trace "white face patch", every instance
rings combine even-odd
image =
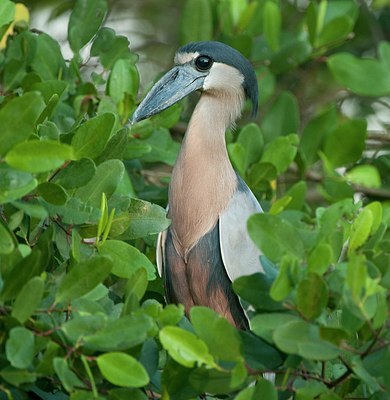
[[[174,61],[176,65],[182,65],[187,63],[191,61],[199,56],[199,53],[197,52],[192,52],[190,53],[177,53],[175,56]]]
[[[203,87],[204,91],[211,90],[229,92],[235,92],[242,91],[243,89],[244,76],[235,68],[231,66],[222,63],[214,62],[207,77],[205,79]]]

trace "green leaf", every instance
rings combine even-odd
[[[142,299],[148,287],[148,278],[146,270],[143,268],[139,268],[129,277],[127,282],[126,289],[127,298],[134,296],[138,302]]]
[[[130,278],[138,269],[143,268],[147,271],[149,280],[155,279],[155,268],[148,258],[136,248],[122,241],[114,240],[107,240],[103,245],[99,246],[99,252],[100,254],[109,256],[113,261],[113,266],[112,273],[122,278]]]
[[[6,153],[16,144],[25,140],[34,132],[35,124],[39,116],[46,106],[41,95],[35,92],[29,92],[8,102],[0,110],[1,132],[0,151],[0,155],[4,155]]]
[[[57,80],[65,72],[66,66],[64,59],[63,59],[59,43],[51,37],[45,33],[41,33],[35,37],[35,45],[36,45],[34,58],[31,60],[30,67],[36,73],[44,80]]]
[[[318,326],[312,325],[302,320],[297,321],[293,320],[282,325],[276,328],[273,335],[273,339],[278,348],[284,352],[290,354],[296,354],[302,357],[310,360],[323,361],[330,360],[336,358],[339,354],[338,348],[330,343],[325,341],[320,338],[319,330]]]
[[[378,170],[375,166],[371,165],[360,165],[355,167],[346,173],[346,177],[348,181],[354,184],[364,186],[370,188],[381,188],[381,178]]]
[[[126,315],[117,320],[111,321],[107,321],[106,325],[100,329],[85,335],[83,338],[84,345],[88,349],[96,351],[110,351],[125,350],[143,343],[147,338],[151,330],[155,328],[153,320],[145,314],[139,315]]]
[[[299,319],[296,315],[283,313],[269,313],[265,314],[259,314],[253,317],[250,323],[252,331],[257,335],[269,343],[273,344],[273,334],[276,328],[288,322]]]
[[[129,49],[129,41],[127,37],[123,36],[117,36],[114,30],[110,28],[106,27],[102,27],[97,33],[95,38],[92,44],[91,51],[91,56],[99,56],[101,62],[105,69],[110,70],[116,62],[120,59],[129,59],[135,62],[137,58],[136,54],[131,53]]]
[[[18,386],[24,384],[32,383],[36,381],[37,377],[37,374],[26,370],[15,369],[14,367],[9,366],[4,368],[0,371],[0,376],[7,382],[14,386]]]
[[[371,375],[369,373],[365,368],[363,364],[362,359],[358,356],[354,356],[352,360],[351,361],[351,368],[355,375],[360,378],[363,382],[367,384],[369,388],[373,391],[381,391],[382,389],[378,381]]]
[[[383,62],[372,59],[360,59],[349,53],[338,53],[331,56],[327,59],[328,66],[337,82],[346,87],[350,90],[357,94],[365,96],[385,96],[390,94],[390,72],[388,66]]]
[[[370,209],[364,208],[359,214],[354,221],[351,228],[350,237],[348,247],[348,254],[350,254],[355,250],[362,246],[366,242],[370,235],[372,230],[373,220],[373,215]]]
[[[0,220],[0,254],[7,255],[7,254],[11,254],[15,248],[16,242],[15,238],[14,238],[12,233],[2,220]]]
[[[187,0],[182,10],[180,21],[180,28],[179,32],[180,36],[180,43],[185,44],[189,42],[196,41],[210,40],[212,38],[213,22],[212,10],[209,0]]]
[[[160,342],[168,352],[168,353],[175,361],[184,366],[190,368],[196,365],[200,366],[203,365],[213,368],[215,367],[215,363],[205,343],[193,334],[178,327],[172,326],[165,326],[159,333]]]
[[[113,266],[111,259],[105,256],[95,256],[76,264],[63,279],[59,287],[55,297],[56,303],[65,301],[68,302],[82,296],[92,290],[108,276]]]
[[[298,131],[299,123],[299,112],[297,100],[291,92],[283,91],[277,98],[263,118],[262,121],[261,127],[266,143],[279,136],[287,135]]]
[[[149,383],[149,377],[144,367],[133,357],[125,353],[115,352],[107,353],[99,356],[96,360],[98,367],[103,376],[112,384],[123,387],[143,387]]]
[[[279,272],[277,276],[270,289],[270,295],[273,300],[277,301],[281,301],[285,299],[289,295],[291,291],[293,286],[290,275],[290,271],[296,266],[296,260],[287,254],[286,256],[283,256],[280,262]]]
[[[257,124],[253,123],[249,123],[243,127],[240,131],[236,142],[242,145],[245,151],[244,166],[245,172],[249,166],[259,160],[263,151],[264,143],[263,135],[260,129]]]
[[[299,312],[307,319],[314,319],[321,315],[328,302],[328,288],[324,280],[318,275],[314,273],[310,273],[303,279],[302,279],[298,285],[296,295],[296,305]]]
[[[55,371],[63,386],[68,392],[72,392],[75,387],[85,387],[85,385],[69,367],[67,362],[64,358],[56,357],[53,360],[53,366]]]
[[[333,251],[332,247],[326,243],[320,243],[310,252],[308,259],[308,271],[313,272],[319,274],[324,274],[328,269],[332,262],[334,258]]]
[[[2,38],[8,27],[12,22],[14,18],[15,14],[15,3],[12,2],[8,0],[5,0],[0,3],[0,39]]]
[[[59,184],[66,189],[73,189],[78,188],[87,184],[94,176],[96,171],[96,167],[94,163],[91,159],[87,158],[82,158],[76,161],[72,161],[55,176],[55,182]]]
[[[267,0],[263,7],[263,25],[264,35],[267,41],[269,46],[273,51],[277,51],[279,48],[279,39],[281,28],[281,14],[280,10],[279,5],[272,0]]]
[[[68,86],[67,82],[59,80],[46,80],[46,81],[34,83],[31,87],[31,91],[37,91],[41,93],[46,103],[47,104],[55,93],[60,98],[63,93],[67,87]]]
[[[68,37],[71,48],[74,53],[78,53],[81,48],[91,40],[98,30],[102,22],[107,11],[107,4],[106,0],[77,0],[70,16],[68,27]]]
[[[240,337],[237,331],[229,322],[214,311],[208,308],[207,307],[196,307],[192,307],[190,311],[190,316],[195,332],[200,339],[204,341],[210,350],[210,352],[216,360],[237,361],[241,359],[241,350],[240,352],[241,342]]]
[[[13,305],[12,311],[11,315],[18,320],[22,324],[34,313],[36,309],[39,305],[42,299],[44,290],[44,281],[39,277],[34,277],[25,284],[17,296]]]
[[[363,255],[355,254],[351,254],[350,258],[348,262],[346,281],[347,286],[350,290],[353,298],[359,302],[361,296],[366,285],[367,271],[366,260]]]
[[[9,337],[5,344],[5,353],[8,360],[13,367],[21,369],[29,367],[33,360],[35,354],[34,343],[34,336],[32,332],[23,327],[16,327],[11,329],[9,333]]]
[[[71,143],[75,150],[75,154],[78,159],[83,158],[90,158],[94,159],[102,153],[112,133],[115,123],[115,115],[110,113],[105,113],[92,118],[79,126],[74,135]]]
[[[100,207],[102,193],[105,193],[106,197],[109,199],[116,189],[124,174],[124,166],[121,160],[109,160],[104,162],[97,167],[96,172],[92,179],[84,186],[77,189],[75,196],[88,205],[95,207]]]
[[[61,205],[65,204],[68,198],[67,194],[63,188],[59,185],[55,183],[49,182],[43,182],[37,187],[37,192],[43,199],[49,203],[56,205]]]
[[[6,162],[13,167],[25,171],[34,173],[45,172],[60,167],[64,162],[75,158],[73,150],[71,146],[53,141],[43,141],[33,140],[17,144],[9,151],[5,157]]]
[[[304,247],[297,229],[291,224],[277,215],[261,214],[255,214],[248,219],[248,231],[251,238],[258,247],[270,260],[275,262],[280,260],[282,256],[288,254],[296,257],[300,259],[304,257]]]
[[[268,380],[262,378],[262,379],[258,380],[256,384],[255,391],[255,399],[259,399],[276,400],[278,399],[278,393],[276,388],[272,382]]]
[[[139,81],[139,76],[137,68],[134,65],[131,60],[120,59],[117,60],[112,69],[109,77],[108,86],[108,94],[118,103],[125,99],[126,94],[130,95],[135,100],[138,91]]]
[[[297,152],[298,136],[294,134],[282,137],[279,137],[274,140],[265,148],[264,153],[261,160],[262,163],[268,163],[273,164],[276,168],[278,174],[280,174],[286,170],[294,159]]]
[[[336,127],[327,137],[325,141],[323,150],[327,158],[334,167],[342,166],[356,161],[360,158],[365,147],[366,131],[367,123],[363,120],[347,120]]]
[[[374,201],[366,206],[365,209],[367,209],[371,211],[373,219],[370,235],[372,235],[377,231],[380,226],[382,221],[383,209],[382,204],[378,201]]]
[[[135,239],[158,233],[165,230],[170,225],[170,221],[166,216],[166,211],[160,206],[138,199],[131,199],[130,206],[125,215],[119,215],[118,218],[114,218],[111,231],[112,232],[116,229],[121,229],[120,239]]]
[[[2,204],[22,197],[32,191],[37,186],[38,182],[31,174],[13,169],[4,164],[0,168],[0,204]]]

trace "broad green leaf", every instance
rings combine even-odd
[[[263,378],[261,378],[261,379],[257,381],[255,388],[255,398],[258,399],[277,400],[278,398],[278,393],[276,388],[274,384],[270,381]]]
[[[111,321],[107,321],[106,326],[94,332],[84,336],[83,341],[86,348],[91,350],[100,351],[112,351],[125,350],[143,343],[147,338],[151,330],[155,328],[153,320],[145,314],[139,315],[126,315],[117,320]]]
[[[363,255],[355,254],[351,254],[348,264],[347,270],[346,283],[351,292],[354,299],[359,300],[363,293],[363,289],[364,289],[366,285],[367,271],[366,260]]]
[[[285,255],[289,255],[297,257],[299,259],[303,258],[304,254],[304,247],[297,229],[287,221],[276,215],[262,214],[257,214],[250,217],[248,221],[248,231],[251,238],[258,247],[270,260],[275,262],[280,260]]]
[[[118,103],[124,100],[126,95],[130,95],[134,100],[138,92],[139,80],[139,76],[138,71],[131,60],[120,59],[117,60],[112,69],[109,77],[108,86],[108,94]]]
[[[359,377],[363,382],[367,384],[370,389],[374,391],[378,391],[382,390],[382,389],[377,379],[376,379],[371,375],[369,373],[364,366],[363,361],[362,363],[362,358],[358,356],[354,356],[351,362],[351,368],[355,375]]]
[[[322,148],[323,143],[328,134],[336,128],[337,122],[337,112],[336,107],[332,106],[310,120],[303,130],[299,145],[299,152],[303,160],[304,164],[309,166],[318,160],[318,150]]]
[[[6,255],[12,253],[15,248],[16,242],[15,238],[14,238],[12,233],[2,220],[0,220],[0,254]]]
[[[279,39],[281,28],[281,17],[280,6],[272,0],[267,0],[263,7],[263,25],[264,35],[267,41],[269,46],[273,51],[277,51],[279,48]]]
[[[0,151],[0,155],[6,154],[14,145],[23,141],[29,137],[34,132],[35,124],[39,116],[45,107],[45,103],[41,94],[34,92],[29,92],[10,101],[0,109],[1,132]]]
[[[73,7],[68,26],[68,35],[70,46],[74,53],[78,53],[93,37],[97,32],[102,22],[107,11],[107,0],[77,0],[74,7]]]
[[[49,171],[59,167],[66,161],[75,158],[74,152],[71,146],[53,141],[43,141],[33,140],[17,144],[9,151],[5,157],[6,162],[13,167],[28,172],[36,173]]]
[[[166,216],[166,212],[161,206],[137,199],[132,199],[130,206],[125,215],[119,215],[118,218],[114,218],[112,227],[112,231],[119,228],[121,231],[120,239],[135,239],[158,233],[166,229],[170,225],[170,221]]]
[[[126,287],[126,292],[128,296],[133,295],[140,301],[144,295],[147,289],[148,285],[148,278],[146,270],[143,268],[139,268],[134,272],[132,273],[128,280]]]
[[[67,361],[64,358],[56,357],[53,360],[53,366],[55,371],[63,386],[68,392],[72,392],[75,387],[85,387],[84,383],[78,378],[76,374],[72,371],[68,365]]]
[[[171,304],[167,305],[166,305],[159,315],[158,318],[159,323],[163,326],[170,325],[174,325],[178,324],[183,317],[184,315],[184,306],[181,304],[177,305]]]
[[[360,120],[347,120],[336,127],[326,138],[323,151],[327,158],[334,167],[338,167],[352,163],[356,161],[360,158],[365,147],[366,131],[367,124],[366,121]]]
[[[261,160],[262,163],[269,163],[274,165],[279,175],[286,170],[294,159],[297,152],[298,140],[298,136],[294,134],[282,137],[279,137],[274,140],[265,148],[264,153]]]
[[[296,260],[288,255],[286,255],[281,258],[279,272],[270,289],[270,295],[273,300],[277,301],[281,301],[285,299],[290,293],[293,287],[293,284],[290,276],[290,272],[293,267],[296,266]]]
[[[159,333],[160,342],[172,358],[180,364],[189,368],[198,365],[198,366],[205,365],[212,368],[216,366],[212,356],[210,354],[206,344],[191,333],[178,327],[172,326],[165,326]]]
[[[36,36],[36,44],[34,57],[31,61],[30,66],[34,72],[40,76],[42,80],[57,80],[65,73],[66,65],[62,55],[59,43],[51,37],[45,33],[41,33]]]
[[[34,372],[30,372],[25,369],[17,369],[11,366],[8,366],[0,370],[0,376],[7,382],[14,386],[18,386],[24,384],[29,384],[35,382],[37,378],[37,374]]]
[[[109,199],[116,189],[124,173],[124,166],[121,160],[109,160],[104,162],[97,167],[96,172],[92,179],[84,186],[77,189],[75,196],[87,204],[96,207],[100,207],[102,193],[105,193],[106,197]]]
[[[205,342],[214,358],[217,360],[236,361],[240,360],[242,356],[240,351],[241,341],[238,333],[228,321],[214,311],[208,308],[207,307],[196,307],[192,307],[190,311],[190,318],[196,333],[199,338]]]
[[[244,171],[252,164],[259,161],[263,150],[264,144],[263,134],[257,124],[253,123],[249,123],[241,129],[237,138],[237,143],[241,144],[245,150],[244,167]]]
[[[366,206],[365,209],[367,209],[371,211],[373,219],[370,235],[372,235],[377,231],[380,226],[382,221],[383,209],[382,204],[378,201],[374,201]]]
[[[381,188],[381,178],[378,170],[375,166],[371,165],[360,165],[355,167],[346,173],[347,180],[354,184],[359,185],[370,188]]]
[[[336,42],[347,38],[352,31],[353,30],[354,22],[350,15],[343,15],[333,19],[328,23],[324,27],[318,36],[315,42],[316,46],[320,52],[325,51],[329,47],[333,47]]]
[[[369,208],[364,208],[359,214],[353,222],[351,229],[348,247],[348,254],[350,254],[355,250],[362,246],[367,240],[370,235],[372,230],[373,220],[373,214]]]
[[[64,189],[59,185],[55,183],[49,182],[44,182],[39,185],[37,189],[37,193],[47,202],[55,205],[62,205],[66,203],[68,196]]]
[[[136,248],[125,242],[117,240],[107,240],[103,245],[99,246],[99,252],[100,254],[109,256],[113,261],[113,266],[112,273],[122,278],[130,278],[134,272],[143,267],[147,271],[149,280],[155,279],[155,268],[148,258]]]
[[[325,341],[320,338],[319,330],[318,326],[310,324],[302,320],[295,321],[295,320],[286,323],[276,328],[273,335],[274,342],[279,349],[286,353],[299,355],[304,358],[311,360],[320,360],[324,361],[336,358],[339,354],[338,348],[330,343]]]
[[[8,360],[13,367],[21,369],[29,367],[33,360],[35,353],[34,342],[35,344],[34,334],[29,330],[23,327],[14,327],[9,332],[9,337],[5,344],[5,354]]]
[[[63,279],[59,287],[55,297],[56,303],[65,301],[68,302],[82,296],[92,290],[100,283],[104,281],[111,271],[113,264],[111,259],[105,256],[94,256],[82,262],[75,264]]]
[[[273,334],[275,330],[280,326],[288,322],[299,319],[296,315],[283,313],[265,313],[263,314],[259,314],[253,317],[250,323],[252,331],[257,335],[269,343],[273,344]]]
[[[2,204],[22,197],[32,191],[36,187],[38,183],[36,179],[30,174],[25,172],[13,169],[4,164],[0,169],[0,204]]]
[[[194,41],[210,40],[212,38],[213,24],[213,19],[211,5],[208,0],[186,0],[180,19],[180,43],[183,44]]]
[[[97,33],[95,38],[92,44],[91,51],[91,56],[99,56],[100,60],[102,64],[107,70],[111,69],[118,59],[129,59],[135,62],[137,58],[136,54],[131,53],[129,49],[129,41],[127,37],[123,36],[117,36],[114,30],[110,28],[106,27],[102,27]]]
[[[328,288],[325,282],[320,276],[315,273],[309,273],[305,278],[301,280],[297,287],[296,298],[296,305],[299,312],[307,319],[315,319],[322,313],[328,302]]]
[[[383,62],[373,59],[360,59],[353,55],[348,53],[338,53],[331,56],[327,59],[328,66],[337,82],[346,87],[355,93],[365,96],[387,96],[390,92],[390,74],[388,66]]]
[[[15,12],[15,3],[8,0],[3,0],[0,4],[0,39],[2,39],[2,37],[6,31],[8,27],[12,22],[14,20]],[[1,42],[1,44],[0,48],[2,48],[3,42]]]
[[[248,171],[248,182],[251,187],[256,187],[264,182],[269,183],[274,180],[277,176],[277,172],[276,168],[273,164],[269,163],[264,163],[260,161],[251,166]]]
[[[67,87],[68,86],[67,82],[59,80],[44,80],[46,81],[38,82],[36,83],[31,86],[31,91],[36,91],[41,93],[46,103],[47,104],[54,94],[58,95],[59,99]]]
[[[19,293],[14,302],[11,315],[18,320],[22,324],[31,316],[39,305],[42,299],[44,290],[44,281],[39,277],[34,277],[25,284]]]
[[[83,158],[90,158],[94,159],[102,153],[112,133],[115,123],[115,115],[110,113],[105,113],[92,118],[80,125],[73,136],[71,144],[75,150],[75,154],[78,159]]]
[[[323,275],[328,269],[334,259],[332,247],[326,243],[320,243],[310,252],[308,259],[308,271]]]
[[[112,384],[123,387],[143,387],[149,383],[149,377],[144,367],[133,357],[125,353],[115,352],[110,353],[106,353],[97,357],[96,361],[99,369],[103,376]]]
[[[229,157],[232,163],[235,170],[241,175],[245,175],[245,160],[246,152],[244,146],[240,143],[229,143],[227,146]]]
[[[298,131],[299,123],[299,113],[297,101],[292,93],[285,91],[280,94],[267,112],[262,120],[261,127],[266,143],[270,142],[277,137],[290,134]]]
[[[174,165],[180,146],[177,142],[173,140],[168,130],[164,128],[157,128],[150,137],[143,141],[143,143],[151,146],[151,151],[147,153],[142,157],[144,161],[151,162],[163,162],[169,165]]]
[[[78,188],[87,184],[94,176],[96,171],[96,167],[94,163],[91,159],[87,158],[82,158],[76,161],[72,161],[63,169],[55,176],[55,182],[59,184],[66,189],[73,189]]]
[[[253,275],[240,277],[233,282],[234,291],[243,299],[259,310],[263,310],[272,311],[279,310],[283,307],[271,298],[269,293],[272,281],[267,274],[259,273]]]

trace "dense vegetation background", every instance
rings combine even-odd
[[[166,2],[169,12],[163,13],[162,2],[126,2],[99,0],[51,1],[52,19],[69,19],[66,44],[29,25],[30,11],[22,4],[0,0],[0,399],[194,399],[207,392],[207,398],[246,400],[255,399],[389,399],[390,374],[388,292],[390,285],[390,163],[389,104],[390,84],[389,4],[386,0],[364,1],[191,0]],[[145,63],[148,59],[170,65],[175,47],[191,40],[218,39],[237,48],[250,59],[256,69],[260,94],[258,119],[250,120],[246,109],[237,130],[226,134],[231,161],[259,199],[267,213],[249,218],[248,232],[264,254],[263,262],[268,273],[234,281],[234,290],[253,308],[251,319],[252,332],[239,332],[212,311],[198,306],[191,311],[191,324],[185,317],[181,305],[164,305],[162,283],[156,275],[154,252],[156,234],[170,225],[165,213],[168,181],[192,107],[192,101],[177,105],[158,116],[130,127],[126,124],[139,99],[152,85],[146,74],[139,88],[139,70],[154,76],[163,69]],[[134,24],[143,20],[144,28],[125,38],[109,26],[125,10],[134,10]],[[275,385],[263,379],[262,372],[276,372]]]

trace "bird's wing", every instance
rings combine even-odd
[[[160,276],[161,277],[163,273],[163,265],[165,257],[165,243],[167,234],[167,230],[163,231],[158,234],[156,249],[156,260],[158,272]]]
[[[249,236],[247,229],[247,220],[253,214],[263,212],[261,207],[254,195],[242,179],[238,176],[238,186],[226,209],[221,213],[219,222],[220,236],[220,243],[222,258],[228,275],[231,281],[241,276],[253,274],[259,272],[264,272],[259,259],[261,253]]]

